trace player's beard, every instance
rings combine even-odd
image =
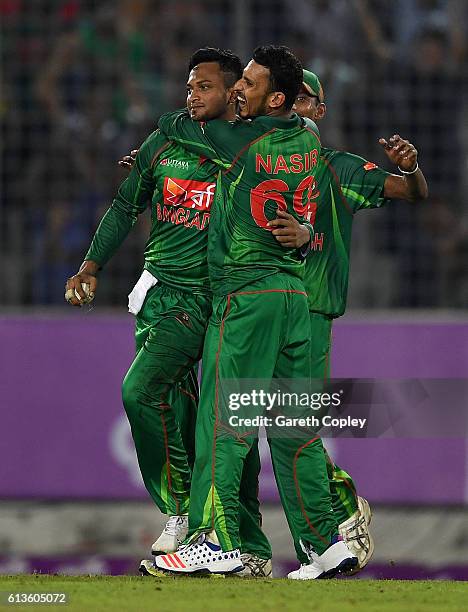
[[[245,119],[250,118],[252,119],[259,116],[263,116],[268,114],[268,110],[267,99],[269,94],[267,92],[253,110],[248,100],[246,99],[248,112],[247,116],[240,115]]]
[[[206,105],[200,109],[194,114],[191,111],[190,114],[191,118],[196,121],[207,121],[215,119],[219,119],[225,115],[228,109],[228,105],[225,99],[222,98],[215,102],[211,102],[207,109]]]
[[[259,103],[259,108],[256,116],[260,116],[267,115],[269,108],[268,110],[267,100],[270,92],[265,94],[260,104]]]

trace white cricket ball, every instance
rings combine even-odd
[[[81,283],[81,286],[87,298],[83,299],[82,299],[78,293],[75,288],[75,295],[78,300],[80,300],[81,303],[86,304],[91,302],[94,298],[94,293],[90,291],[90,285],[87,283]]]

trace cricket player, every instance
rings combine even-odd
[[[170,113],[160,119],[159,127],[168,138],[221,165],[208,242],[208,260],[211,285],[214,294],[213,311],[208,327],[203,354],[203,377],[196,431],[196,451],[189,512],[190,543],[174,554],[156,556],[156,567],[178,573],[208,572],[231,573],[241,568],[237,507],[244,461],[257,438],[257,430],[232,432],[220,418],[219,391],[224,379],[310,378],[310,322],[306,294],[302,283],[303,267],[296,248],[278,245],[268,225],[279,207],[297,218],[303,217],[314,205],[310,198],[320,152],[320,144],[315,124],[291,114],[291,109],[302,83],[302,66],[286,47],[257,47],[238,84],[241,118],[255,118],[249,122],[210,121],[201,124],[193,121],[186,113]],[[328,577],[356,566],[358,561],[339,536],[336,520],[332,511],[324,451],[319,436],[298,430],[293,438],[269,437],[272,459],[282,503],[293,533],[300,532],[299,540],[310,565],[310,578]]]
[[[350,153],[321,147],[321,164],[315,176],[317,201],[308,220],[313,228],[310,240],[310,252],[306,260],[304,283],[308,296],[311,336],[312,378],[326,380],[329,376],[329,361],[332,321],[344,313],[346,307],[352,222],[356,211],[380,207],[390,199],[402,199],[416,201],[427,197],[428,191],[426,180],[418,164],[418,155],[414,145],[394,134],[388,141],[382,137],[379,141],[390,160],[399,168],[401,175],[386,172],[373,163]],[[353,479],[328,458],[329,478],[334,510],[342,534],[351,550],[358,556],[360,569],[366,565],[373,552],[373,542],[368,530],[371,515],[367,501],[357,496]],[[302,87],[293,107],[296,112],[317,122],[325,117],[326,111],[323,89],[317,75],[304,69]],[[307,579],[309,571],[307,561],[300,544],[300,537],[297,533],[294,537],[296,551],[303,565],[299,570],[290,574],[290,578]],[[283,241],[284,219],[297,225],[297,231],[302,231],[294,217],[278,212],[280,218],[269,223],[278,240]]]
[[[192,369],[200,358],[212,301],[206,256],[208,228],[215,191],[218,168],[213,162],[170,141],[158,130],[151,134],[139,149],[134,166],[99,225],[79,272],[66,282],[67,298],[73,306],[80,306],[87,300],[82,283],[94,294],[97,288],[97,274],[120,246],[141,213],[151,204],[152,226],[145,250],[144,272],[129,297],[129,309],[136,317],[136,355],[123,383],[122,393],[124,406],[130,423],[143,480],[150,495],[161,511],[168,516],[166,527],[152,547],[153,554],[173,552],[186,537],[198,387]],[[238,57],[229,52],[204,48],[193,55],[190,62],[190,71],[199,65],[206,68],[203,74],[195,72],[190,84],[189,106],[192,117],[198,121],[214,119],[234,120],[236,96],[232,87],[242,74],[242,65]],[[261,529],[257,487],[260,464],[257,449],[255,444],[245,460],[242,486],[237,499],[237,510],[241,534],[245,542],[242,551],[247,570],[252,566],[257,573],[271,574],[271,548]]]

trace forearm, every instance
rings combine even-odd
[[[402,176],[391,174],[386,178],[384,188],[384,197],[392,199],[402,199],[410,201],[415,201],[428,198],[428,186],[423,172],[419,168],[414,174],[403,174]]]
[[[119,248],[132,228],[136,220],[136,216],[130,214],[126,211],[122,209],[115,202],[105,214],[100,223],[95,233],[89,249],[85,257],[85,262],[93,262],[96,267],[96,271],[107,263]]]
[[[78,273],[85,273],[89,274],[93,276],[96,276],[101,267],[97,262],[91,260],[85,259],[80,267]]]
[[[426,180],[424,175],[422,171],[418,168],[418,169],[414,174],[404,175],[403,178],[405,182],[406,186],[407,200],[413,201],[427,198],[428,194],[428,188]]]

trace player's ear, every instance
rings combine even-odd
[[[327,109],[326,104],[323,102],[319,104],[319,105],[317,108],[316,115],[316,119],[321,119],[325,116]]]
[[[269,106],[272,108],[277,109],[279,108],[284,104],[285,100],[285,95],[281,92],[272,92],[269,97]]]

